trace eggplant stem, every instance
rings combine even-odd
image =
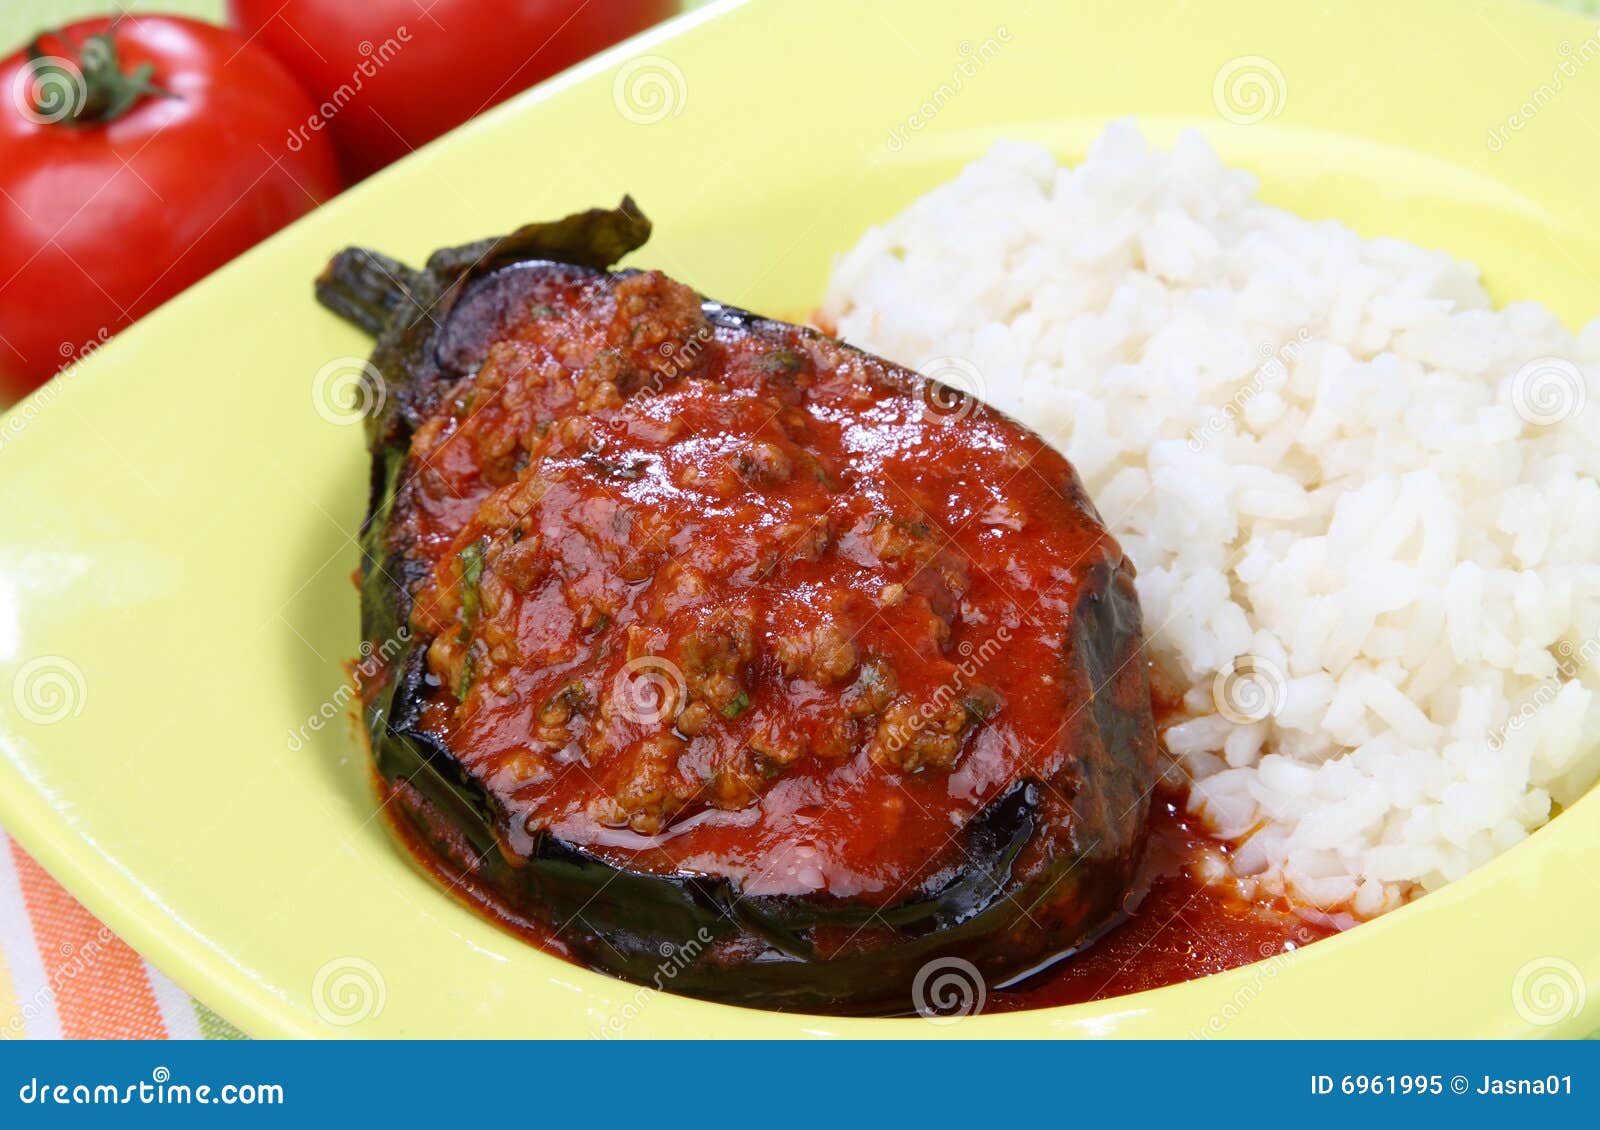
[[[315,282],[315,296],[322,306],[375,337],[382,331],[396,305],[410,296],[420,274],[406,265],[372,250],[352,247],[336,254]]]

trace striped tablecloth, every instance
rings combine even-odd
[[[14,842],[0,831],[0,1040],[25,1038],[112,1039],[238,1039],[241,1033],[157,971],[81,906]]]

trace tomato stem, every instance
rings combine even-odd
[[[33,109],[45,121],[75,126],[108,124],[124,114],[144,97],[178,98],[152,81],[154,66],[147,61],[124,73],[114,38],[121,17],[101,32],[88,36],[81,48],[64,29],[38,35],[25,50],[32,70]],[[53,38],[65,47],[67,54],[47,54],[43,46],[47,38]]]

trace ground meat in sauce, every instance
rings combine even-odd
[[[435,638],[428,655],[446,727],[474,727],[488,714],[536,704],[522,743],[494,751],[537,822],[548,817],[547,802],[578,799],[595,822],[654,834],[706,807],[744,809],[797,764],[837,762],[864,744],[877,771],[910,773],[952,770],[976,729],[1001,708],[1001,694],[983,685],[954,691],[939,680],[969,573],[963,554],[900,486],[865,494],[841,479],[837,424],[797,407],[811,358],[719,356],[720,371],[704,372],[712,353],[698,295],[656,273],[643,273],[617,284],[614,313],[601,332],[538,316],[492,348],[480,373],[418,434],[415,450],[425,461],[444,442],[471,446],[491,493],[443,549],[414,601],[414,624]],[[893,694],[899,667],[910,667],[936,695]],[[572,371],[579,336],[588,336],[600,365]],[[588,778],[579,798],[558,798],[553,787],[573,775]],[[443,474],[426,481],[453,489]]]
[[[693,290],[648,271],[532,306],[413,435],[412,512],[401,531],[423,549],[430,571],[412,595],[413,627],[430,638],[428,723],[531,832],[554,828],[581,841],[608,827],[656,837],[707,811],[744,812],[789,780],[803,790],[842,774],[859,788],[875,774],[880,838],[907,821],[906,787],[924,834],[906,849],[928,857],[998,784],[1050,757],[1057,721],[1034,705],[1012,703],[1005,687],[1052,668],[1078,576],[1045,542],[1063,537],[1107,555],[1115,545],[1076,508],[1075,484],[1049,482],[1003,418],[936,411],[861,355],[797,330],[791,349],[714,333]],[[980,765],[954,780],[984,729],[1001,726]],[[762,868],[783,847],[768,834]],[[1036,510],[1080,520],[1035,522]]]

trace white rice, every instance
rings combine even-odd
[[[1172,152],[1152,150],[1131,123],[1110,127],[1080,167],[1060,167],[1045,148],[1006,141],[863,240],[838,262],[822,313],[846,339],[978,394],[1039,430],[1073,460],[1107,522],[1135,562],[1154,662],[1185,693],[1186,718],[1163,732],[1170,755],[1194,781],[1190,805],[1217,834],[1237,840],[1236,873],[1305,904],[1371,916],[1456,878],[1527,836],[1600,777],[1600,410],[1591,403],[1600,374],[1600,320],[1574,338],[1544,306],[1524,302],[1494,311],[1472,264],[1392,239],[1365,240],[1336,222],[1315,223],[1256,201],[1254,177],[1225,167],[1198,133],[1185,134]]]

